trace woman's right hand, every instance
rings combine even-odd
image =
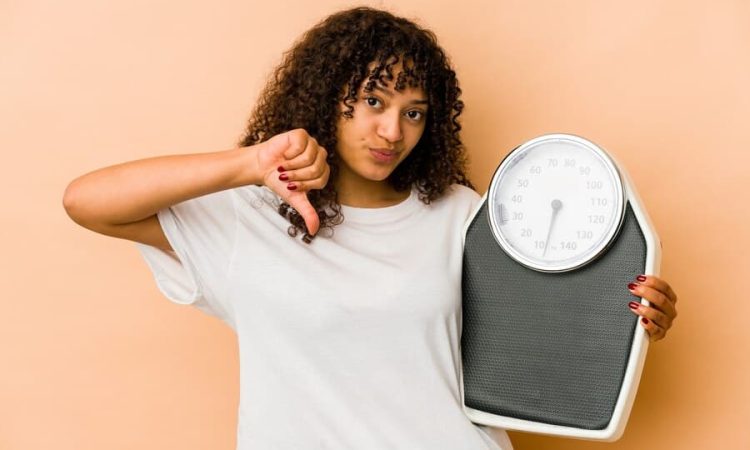
[[[318,231],[320,224],[317,212],[307,198],[307,192],[314,189],[321,189],[327,185],[330,169],[326,161],[327,151],[312,137],[303,129],[295,129],[275,136],[259,145],[256,155],[260,178],[263,184],[274,191],[303,217],[309,233],[314,236]]]

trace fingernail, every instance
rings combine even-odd
[[[639,275],[635,278],[639,281],[642,282],[646,281],[646,276],[644,275]]]
[[[283,173],[279,175],[279,180],[283,181],[287,181],[288,179],[288,175],[285,173]]]
[[[649,324],[649,320],[647,318],[643,317],[641,320],[644,325],[648,325]]]
[[[639,308],[640,304],[635,302],[629,302],[629,307],[634,310],[637,310]]]
[[[637,287],[637,284],[635,283],[629,283],[628,285],[628,289],[632,291],[633,290]]]
[[[277,167],[278,172],[284,172],[285,170],[283,166],[278,166],[278,169]]]
[[[297,189],[297,185],[294,184],[294,183],[290,183],[287,185],[287,189],[290,190],[295,190]]]

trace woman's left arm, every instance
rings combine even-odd
[[[634,282],[628,283],[628,289],[634,296],[643,298],[649,302],[648,306],[635,301],[629,302],[629,307],[633,312],[641,317],[640,321],[648,333],[651,342],[663,339],[677,316],[676,304],[677,296],[667,282],[653,275],[639,275]]]

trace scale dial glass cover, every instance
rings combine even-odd
[[[576,269],[593,260],[603,252],[615,237],[623,220],[625,203],[623,185],[619,171],[610,157],[599,147],[587,140],[574,135],[554,134],[542,136],[527,142],[514,150],[505,158],[495,173],[491,182],[487,202],[490,226],[497,242],[509,256],[527,267],[544,272],[558,272]]]

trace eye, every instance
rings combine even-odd
[[[415,110],[411,110],[406,113],[407,117],[412,120],[414,121],[418,121],[422,120],[424,116],[424,112],[423,111]]]
[[[376,108],[380,106],[381,102],[378,98],[369,96],[365,98],[365,102],[370,106]]]

